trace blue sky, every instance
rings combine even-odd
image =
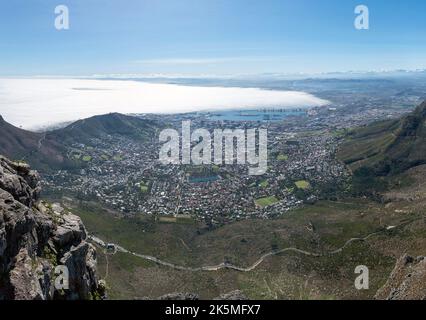
[[[0,2],[0,76],[124,74],[160,73],[183,74],[231,74],[280,73],[311,73],[356,70],[406,69],[426,68],[426,1],[419,0],[225,0],[16,0]],[[61,4],[68,5],[70,12],[70,30],[59,31],[54,28],[54,8]],[[355,30],[354,25],[354,8],[360,4],[368,5],[370,12],[370,30]]]

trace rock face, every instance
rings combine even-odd
[[[410,256],[406,255],[399,259],[387,282],[376,294],[375,298],[379,300],[426,300],[426,257],[420,257],[414,258]]]
[[[79,217],[71,214],[57,207],[53,207],[38,199],[41,190],[38,174],[30,169],[27,165],[13,162],[0,155],[0,300],[9,299],[29,300],[38,299],[44,300],[57,299],[87,299],[99,297],[99,290],[96,273],[96,252],[94,247],[86,241],[86,231]],[[58,270],[64,266],[68,269],[69,279],[69,288],[55,286]]]

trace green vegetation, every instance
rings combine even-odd
[[[278,154],[277,159],[279,161],[286,161],[288,160],[288,156],[283,154]]]
[[[293,193],[294,191],[294,187],[288,187],[290,188],[286,188],[286,191],[290,193]]]
[[[274,196],[269,196],[271,197],[267,197],[256,199],[255,201],[256,205],[260,206],[261,207],[266,207],[274,204],[280,201]]]
[[[90,155],[86,155],[82,157],[82,159],[84,162],[88,162],[92,160],[92,157]]]
[[[142,193],[147,193],[149,189],[149,186],[143,181],[141,181],[140,184],[140,189]]]
[[[134,252],[156,256],[163,260],[185,266],[215,265],[225,261],[241,266],[249,266],[267,252],[288,247],[295,247],[312,252],[327,253],[341,247],[351,238],[363,237],[383,229],[386,225],[398,225],[403,221],[417,217],[416,214],[395,215],[395,207],[389,207],[364,199],[348,199],[340,202],[322,201],[286,213],[277,219],[267,220],[251,219],[236,222],[209,230],[203,223],[186,218],[193,223],[179,223],[180,217],[174,222],[155,217],[139,216],[126,218],[114,216],[98,206],[83,204],[72,210],[81,216],[89,232],[108,242],[117,243]],[[207,299],[240,288],[250,299],[359,299],[372,298],[378,288],[383,284],[393,267],[395,251],[409,245],[413,254],[420,254],[426,243],[413,241],[413,235],[426,234],[426,224],[424,223],[410,233],[411,227],[383,233],[364,242],[352,242],[340,253],[316,258],[290,252],[268,258],[252,272],[239,272],[228,270],[209,272],[177,271],[128,254],[120,253],[106,256],[99,252],[98,264],[100,276],[106,275],[106,258],[109,262],[109,275],[107,281],[110,287],[109,294],[111,299],[130,299],[148,296],[152,298],[175,291],[195,292]],[[354,269],[357,264],[370,265],[370,290],[360,291],[353,289]],[[390,252],[384,243],[395,243]],[[306,282],[306,274],[312,274],[312,279]],[[307,225],[312,225],[314,230],[308,230]]]
[[[371,170],[375,176],[386,176],[398,174],[412,167],[422,164],[426,164],[426,145],[424,141],[426,138],[426,105],[425,103],[420,106],[412,113],[399,120],[393,120],[377,122],[365,127],[358,128],[350,132],[346,138],[346,142],[342,145],[338,153],[338,157],[347,164],[354,171],[360,168],[365,167]]]
[[[162,216],[161,218],[160,216],[158,220],[161,222],[170,223],[175,223],[177,222],[177,218],[173,216]]]
[[[156,218],[156,221],[158,221],[161,223],[171,223],[190,224],[194,224],[195,222],[193,219],[193,217],[189,215],[176,215],[171,216],[158,216],[160,217]]]
[[[53,251],[47,246],[45,246],[43,250],[43,258],[47,259],[54,267],[57,266],[57,257]]]
[[[426,145],[424,142],[426,138],[426,104],[422,104],[412,113],[399,120],[380,121],[367,126],[355,129],[349,132],[344,143],[341,146],[337,154],[338,158],[347,164],[352,171],[352,179],[349,191],[354,195],[364,195],[377,197],[379,192],[389,191],[396,182],[398,186],[407,182],[403,173],[412,168],[426,163]]]
[[[306,190],[306,189],[310,188],[310,183],[308,181],[304,180],[299,180],[301,181],[296,181],[295,184],[298,189]]]
[[[262,180],[259,185],[261,186],[259,187],[266,188],[269,184],[270,183],[266,180]]]
[[[347,133],[347,129],[341,129],[337,130],[334,130],[332,133],[332,135],[339,138],[344,137]]]
[[[147,136],[152,136],[157,128],[152,121],[124,115],[117,113],[111,113],[109,114],[96,116],[74,122],[72,126],[65,127],[52,133],[56,140],[67,144],[71,144],[76,141],[85,144],[89,149],[91,146],[91,140],[94,138],[98,138],[107,135],[119,134],[128,137],[144,141]]]
[[[182,248],[182,243],[180,239],[184,239],[187,244],[191,242],[190,237],[198,230],[193,227],[197,225],[191,217],[187,215],[176,218],[176,222],[166,221],[162,222],[155,216],[137,215],[139,216],[123,217],[113,215],[95,203],[83,203],[76,207],[71,209],[72,212],[80,216],[89,232],[100,237],[107,242],[119,243],[121,245],[132,251],[158,256],[161,258],[168,256],[177,263],[185,264],[191,262],[191,255],[182,255],[188,249]]]

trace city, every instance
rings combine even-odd
[[[180,131],[182,122],[190,120],[193,128],[202,128],[212,132],[218,128],[246,129],[262,127],[268,130],[268,170],[264,175],[254,176],[248,174],[247,165],[235,164],[209,165],[163,165],[159,159],[159,153],[164,142],[159,141],[159,129],[146,138],[151,143],[142,143],[126,136],[117,135],[94,139],[85,144],[78,143],[68,146],[68,157],[83,164],[80,170],[60,171],[43,175],[43,182],[48,193],[72,195],[81,200],[96,200],[124,215],[140,214],[166,216],[190,216],[215,225],[248,218],[273,218],[304,203],[312,203],[319,199],[331,199],[336,196],[337,189],[341,193],[350,174],[342,163],[336,159],[335,153],[344,134],[350,129],[377,119],[395,118],[408,111],[401,109],[387,111],[374,107],[375,101],[361,110],[353,113],[341,111],[350,109],[340,105],[311,109],[299,114],[291,114],[282,121],[217,120],[209,113],[186,114],[171,117],[148,115],[140,116],[154,122],[158,128],[173,128]],[[260,109],[259,114],[268,114]]]

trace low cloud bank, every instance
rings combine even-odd
[[[113,112],[128,113],[178,113],[196,111],[266,107],[295,108],[327,105],[329,102],[304,92],[267,90],[251,88],[198,87],[167,84],[159,84],[131,81],[109,80],[53,79],[0,79],[0,113],[8,122],[26,129],[32,129],[52,124],[76,120],[96,115]]]

